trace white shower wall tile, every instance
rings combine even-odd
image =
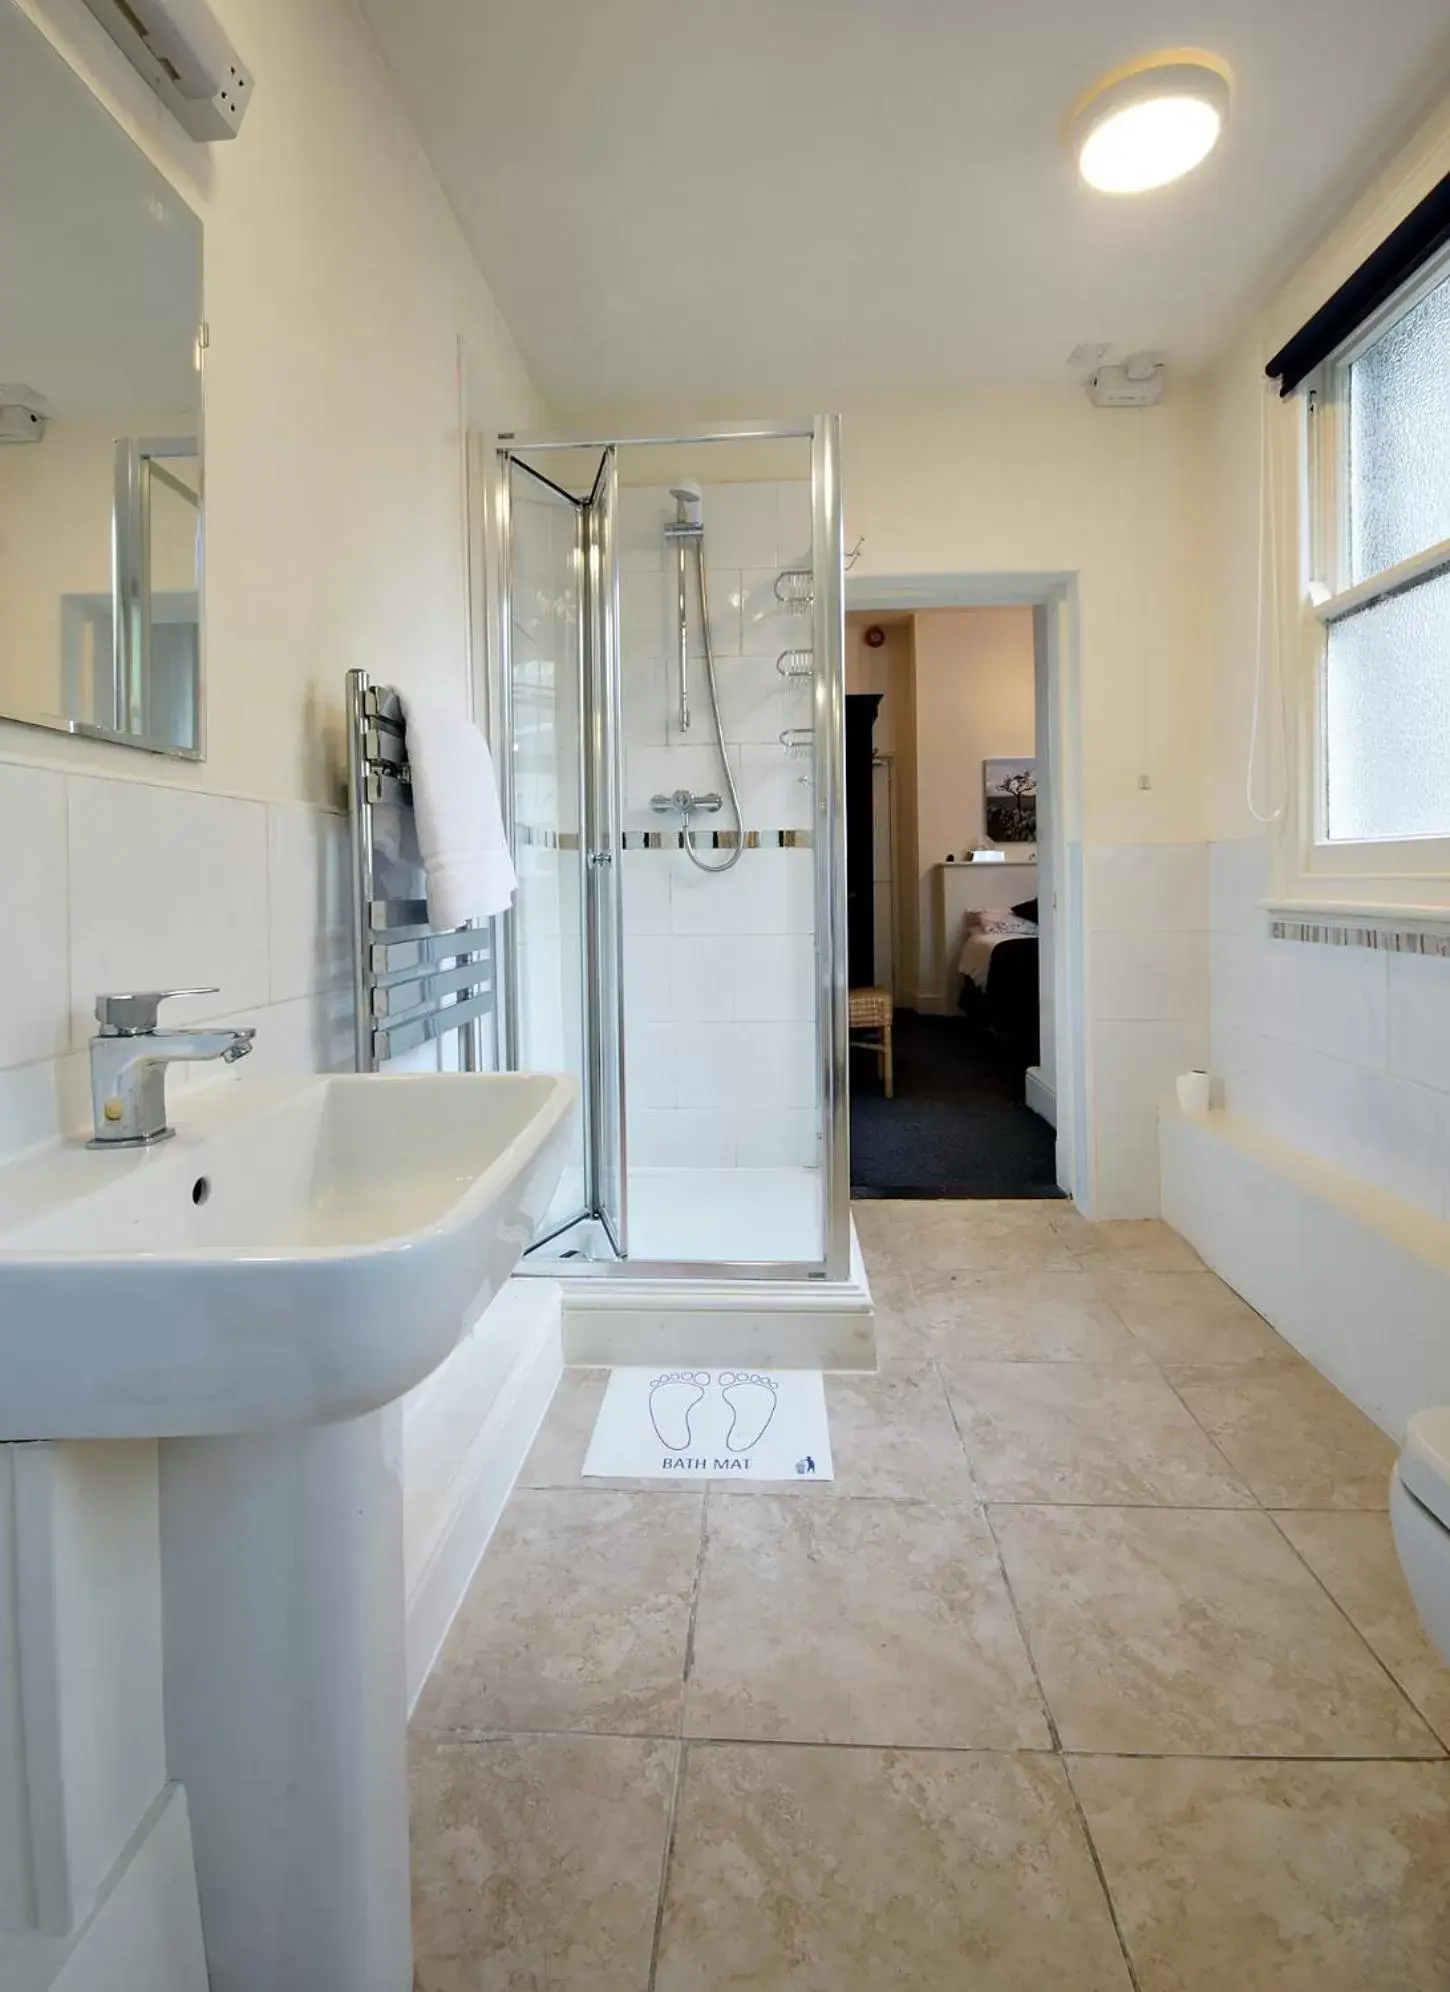
[[[812,853],[757,847],[718,875],[699,872],[677,848],[623,854],[629,1134],[631,1162],[672,1167],[809,1166],[817,1160]],[[809,687],[786,685],[775,665],[781,649],[810,642],[810,618],[785,615],[774,593],[779,570],[807,559],[811,528],[809,481],[704,486],[707,574],[723,731],[738,782],[745,828],[768,833],[811,826],[814,796],[779,743],[783,728],[810,723]],[[622,695],[626,823],[630,828],[677,828],[648,807],[655,793],[726,791],[710,710],[692,574],[688,689],[693,722],[687,734],[678,725],[675,565],[661,535],[675,508],[665,486],[625,487],[620,502]],[[735,827],[724,813],[699,822],[700,831]],[[741,624],[748,613],[755,637],[744,643]]]

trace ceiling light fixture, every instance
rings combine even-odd
[[[1202,50],[1175,49],[1144,57],[1109,73],[1084,94],[1068,116],[1067,132],[1085,182],[1099,191],[1118,194],[1145,192],[1179,179],[1203,161],[1220,138],[1230,109],[1232,74],[1226,62]]]

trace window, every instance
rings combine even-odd
[[[1441,257],[1319,370],[1310,398],[1311,488],[1314,492],[1313,597],[1323,636],[1319,707],[1319,841],[1342,844],[1450,837],[1450,260]]]

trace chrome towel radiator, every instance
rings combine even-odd
[[[371,684],[363,670],[347,672],[348,785],[352,852],[356,1069],[371,1074],[383,1063],[457,1031],[459,1068],[470,1071],[484,1068],[482,1025],[495,1011],[494,950],[492,922],[439,931],[430,926],[423,897],[397,897],[380,888],[377,812],[385,815],[387,884],[412,872],[412,891],[421,896],[423,882],[412,827],[413,806],[401,702],[394,688]]]

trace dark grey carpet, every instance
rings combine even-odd
[[[869,1053],[853,1052],[851,1114],[852,1194],[859,1197],[1057,1198],[1054,1131],[1023,1103],[1023,1071],[988,1033],[961,1016],[929,1016],[899,1010],[895,1019],[895,1099],[883,1098],[875,1060]]]

